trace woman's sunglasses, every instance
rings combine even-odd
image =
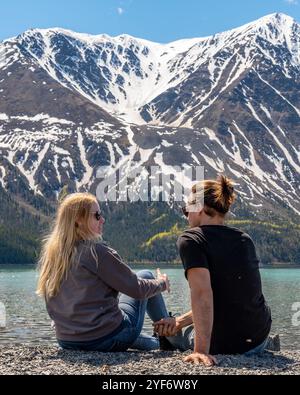
[[[93,212],[92,215],[93,213],[95,218],[98,222],[101,218],[102,216],[102,211],[101,210],[99,211]]]

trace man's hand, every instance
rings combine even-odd
[[[217,359],[211,355],[202,353],[194,352],[183,359],[184,362],[190,362],[195,364],[199,364],[202,363],[206,366],[212,366],[216,364],[217,364]]]
[[[181,329],[175,317],[167,317],[169,318],[164,318],[154,323],[153,322],[154,330],[159,336],[175,336],[177,332]]]

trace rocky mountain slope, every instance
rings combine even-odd
[[[299,222],[300,208],[300,24],[285,14],[272,14],[236,29],[209,37],[181,40],[166,44],[159,44],[125,35],[110,37],[106,35],[94,36],[76,33],[62,29],[34,29],[0,43],[0,188],[18,204],[26,204],[29,210],[44,210],[45,204],[55,207],[57,196],[65,184],[70,191],[85,190],[95,192],[98,184],[97,167],[107,165],[112,173],[120,169],[128,173],[133,164],[146,169],[153,165],[159,166],[163,174],[173,174],[179,179],[180,169],[204,165],[206,179],[224,171],[236,181],[239,198],[233,212],[234,216],[261,219],[268,218]],[[135,182],[138,187],[142,182],[141,175]]]

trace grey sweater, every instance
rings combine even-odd
[[[77,253],[67,277],[62,283],[58,293],[55,297],[46,300],[46,307],[49,315],[54,322],[57,339],[68,341],[85,341],[94,340],[108,335],[119,327],[123,319],[122,313],[118,306],[118,297],[119,291],[135,299],[143,299],[151,297],[165,290],[167,286],[163,280],[151,280],[139,278],[122,260],[115,250],[102,243],[96,243],[95,248],[98,259],[98,265],[90,252],[90,246],[88,242],[80,242],[76,245]]]

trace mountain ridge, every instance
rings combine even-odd
[[[132,163],[147,170],[151,165],[159,166],[164,174],[173,174],[179,180],[178,168],[205,166],[205,178],[215,177],[217,173],[225,173],[237,181],[238,200],[232,215],[266,219],[274,218],[299,221],[300,212],[299,186],[300,182],[300,35],[300,24],[285,14],[273,14],[237,28],[208,37],[178,40],[172,43],[159,44],[125,35],[112,38],[107,35],[94,36],[57,29],[34,29],[0,43],[0,185],[6,192],[31,205],[40,205],[40,200],[49,201],[55,206],[59,193],[64,186],[68,186],[70,192],[78,190],[95,192],[98,184],[97,171],[98,166],[109,166],[113,173],[123,168],[129,176]],[[143,177],[137,176],[136,185],[141,185]]]

